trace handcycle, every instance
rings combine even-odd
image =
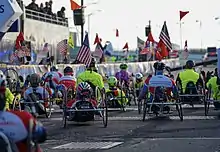
[[[95,117],[95,115],[98,115],[102,117],[102,120],[104,127],[107,127],[108,121],[108,108],[107,103],[105,97],[105,90],[101,90],[100,88],[96,87],[94,92],[95,98],[98,103],[97,107],[92,106],[92,105],[93,104],[83,97],[82,99],[76,100],[74,104],[76,106],[69,108],[67,106],[68,102],[67,97],[68,88],[66,89],[64,85],[59,85],[61,91],[62,89],[64,97],[63,108],[63,116],[62,123],[63,121],[63,126],[65,129],[67,125],[67,121],[80,122],[94,121]],[[88,92],[84,91],[86,92],[81,92],[86,94],[88,94]]]
[[[151,96],[150,98],[147,94],[146,99],[144,102],[143,109],[143,121],[145,121],[147,113],[148,114],[155,114],[157,118],[158,114],[164,114],[164,107],[167,106],[175,105],[177,110],[180,121],[183,121],[183,115],[181,103],[179,99],[178,91],[175,96],[175,97],[172,98],[172,100],[171,102],[167,94],[167,89],[169,89],[173,87],[172,81],[167,77],[162,75],[155,75],[157,76],[153,76],[149,82],[148,87],[148,92],[150,91],[149,88],[155,88],[152,90],[154,90],[152,94],[151,92]],[[156,107],[156,106],[160,108],[155,111],[155,109],[152,113],[152,109]],[[168,112],[167,114],[169,114]]]
[[[126,95],[125,97],[122,96],[123,92],[122,90],[111,90],[108,92],[106,92],[106,99],[108,107],[109,112],[110,111],[114,111],[118,110],[122,111],[126,111],[125,107],[125,103],[123,102],[127,99]],[[119,91],[121,96],[119,97],[118,98]]]

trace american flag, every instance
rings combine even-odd
[[[95,51],[93,52],[93,56],[96,57],[101,58],[103,54],[103,51],[100,45],[102,44],[98,43],[96,45]]]
[[[172,46],[169,35],[166,23],[166,21],[165,21],[160,34],[159,39],[162,40],[162,41],[165,45],[169,51],[172,51]]]
[[[88,32],[85,36],[85,40],[84,38],[83,44],[80,49],[77,55],[76,60],[82,63],[83,63],[88,66],[91,62],[92,58],[92,57],[89,45]]]
[[[67,53],[68,45],[68,41],[69,40],[65,39],[63,40],[57,44],[57,49],[61,54],[65,55]]]

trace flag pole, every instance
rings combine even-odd
[[[179,23],[180,27],[180,46],[181,54],[183,52],[182,43],[182,26],[181,19]]]

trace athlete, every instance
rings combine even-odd
[[[170,87],[166,87],[166,94],[169,99],[173,97],[176,97],[177,89],[174,81],[171,79],[163,75],[163,70],[166,68],[164,63],[160,62],[156,62],[155,64],[154,62],[155,76],[149,77],[145,80],[145,83],[142,90],[141,91],[138,98],[138,101],[141,101],[147,94],[150,98],[151,103],[153,101],[153,95],[155,95],[155,99],[154,100],[158,100],[160,94],[164,92],[161,92],[161,90],[155,90],[155,87],[148,87],[149,83],[152,82],[150,83],[156,82],[155,80],[157,80],[157,84],[158,83],[161,83],[161,87],[162,85],[163,84],[168,84],[169,86]],[[155,105],[152,109],[153,111],[157,112],[160,108],[160,107]],[[164,106],[164,111],[168,111],[169,113],[170,109],[169,106]],[[157,75],[158,76],[160,76],[159,79],[157,79]],[[149,93],[148,91],[149,89]]]
[[[176,83],[180,84],[181,85],[182,93],[185,93],[186,87],[189,82],[193,82],[194,84],[194,85],[198,86],[199,83],[202,87],[203,85],[203,80],[200,75],[199,73],[195,72],[193,68],[194,68],[194,62],[192,60],[188,60],[186,63],[186,69],[178,74],[176,81]]]
[[[96,66],[95,65],[95,60],[92,60],[92,61],[88,67],[87,67],[86,71],[81,73],[81,74],[78,75],[77,80],[77,85],[82,82],[86,82],[89,83],[93,90],[93,94],[95,92],[95,88],[98,87],[102,90],[104,90],[104,84],[102,76],[98,73],[93,71]]]
[[[123,62],[120,66],[120,71],[115,74],[115,76],[117,79],[119,83],[125,82],[126,87],[129,87],[130,81],[130,76],[131,74],[127,71],[128,67],[128,65],[124,63]]]
[[[64,76],[61,77],[59,81],[59,84],[63,84],[66,88],[70,88],[74,89],[75,92],[76,82],[76,81],[73,75],[73,69],[71,67],[67,66],[64,70]]]
[[[13,104],[14,96],[9,89],[9,88],[6,87],[7,85],[6,77],[5,76],[1,70],[0,71],[0,90],[2,90],[3,88],[5,95],[6,101],[5,106],[5,110],[10,110],[10,105],[12,105]]]
[[[15,143],[17,148],[19,152],[29,152],[28,147],[29,145],[27,144],[28,134],[31,132],[33,134],[33,138],[31,140],[35,141],[39,143],[43,143],[46,139],[47,135],[45,128],[38,122],[37,122],[35,118],[27,112],[23,111],[5,111],[7,102],[5,94],[6,95],[5,90],[6,92],[6,87],[1,85],[0,90],[0,132],[1,132],[6,135],[7,138]],[[37,152],[42,152],[39,146],[37,146]],[[33,126],[33,129],[29,130],[29,126],[31,125],[31,121]],[[0,81],[3,82],[6,80],[1,78],[0,77]],[[1,147],[1,151],[4,151],[4,147]]]
[[[116,77],[112,76],[110,76],[107,81],[108,83],[109,88],[106,90],[107,95],[108,93],[112,93],[112,95],[118,99],[116,105],[117,107],[121,107],[122,105],[124,106],[128,104],[128,99],[126,97],[124,92],[117,87],[117,81]]]
[[[219,103],[220,97],[220,77],[219,79],[218,75],[211,77],[207,83],[207,85],[206,83],[207,88],[211,89],[212,94],[212,98],[218,102],[215,102],[213,103],[216,109],[220,109],[220,101]]]
[[[45,87],[39,86],[41,80],[39,75],[37,74],[32,74],[30,77],[30,86],[24,93],[24,98],[27,102],[31,102],[30,103],[31,110],[33,114],[44,114],[45,112],[45,107],[43,106],[48,106],[47,103],[51,92],[49,93]],[[35,100],[40,100],[44,101],[44,105],[42,103],[38,103],[37,112],[36,109],[35,104],[32,103],[37,101]]]

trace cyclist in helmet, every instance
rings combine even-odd
[[[217,100],[217,101],[213,103],[216,109],[220,109],[220,101],[219,103],[220,99],[220,79],[217,73],[218,72],[215,72],[216,74],[208,80],[208,81],[206,85],[207,88],[211,89],[212,94],[212,98],[215,100]],[[214,70],[217,71],[217,68]]]
[[[58,73],[58,68],[56,66],[52,66],[50,69],[50,71],[43,75],[42,80],[46,82],[49,82],[50,84],[50,88],[54,89],[55,90],[57,84],[59,84],[59,80],[62,76],[62,75],[59,71]]]
[[[120,66],[120,71],[115,74],[115,76],[119,82],[119,83],[124,82],[125,82],[126,87],[129,87],[130,83],[130,78],[131,74],[127,71],[128,67],[129,66],[125,63],[122,63]]]
[[[76,89],[76,98],[72,100],[68,101],[67,106],[67,108],[71,109],[75,107],[77,102],[75,101],[88,101],[90,102],[92,106],[91,108],[96,108],[97,106],[97,101],[92,98],[93,91],[90,85],[86,82],[83,82],[79,83],[79,84]],[[72,112],[72,116],[74,116],[74,114],[73,114],[74,112]]]
[[[160,75],[163,75],[163,79],[164,77],[164,81],[168,81],[172,84],[172,87],[171,88],[167,88],[166,93],[168,94],[165,94],[169,97],[173,96],[174,97],[176,96],[177,90],[175,83],[172,79],[167,77],[168,76],[164,76],[163,74],[163,72],[166,67],[164,63],[160,62],[155,62],[153,68],[154,66],[155,72],[155,76]],[[149,77],[145,80],[145,82],[143,88],[140,93],[138,98],[139,102],[141,100],[147,95],[150,97],[150,101],[152,101],[152,96],[155,92],[155,88],[154,87],[150,87],[148,88],[149,83],[150,81],[154,76],[149,75],[151,76]],[[154,105],[154,107],[152,107],[152,109],[155,113],[156,112],[161,109],[160,108],[159,106]],[[169,113],[170,109],[169,106],[164,106],[164,111],[168,111]],[[165,83],[167,82],[163,82]],[[149,93],[148,91],[149,89]]]
[[[11,140],[9,141],[15,142],[11,145],[17,145],[12,149],[16,149],[20,152],[29,152],[27,141],[28,139],[29,127],[30,121],[32,121],[33,129],[34,130],[30,130],[32,133],[32,139],[33,141],[37,141],[38,143],[42,143],[46,140],[47,134],[46,130],[41,123],[36,120],[32,115],[25,111],[12,111],[14,110],[9,111],[5,111],[7,102],[5,96],[5,91],[7,90],[2,87],[0,89],[0,113],[1,111],[0,120],[0,132],[4,134],[5,136],[6,134],[6,139]],[[37,152],[42,152],[41,148],[38,145],[36,148],[35,146]],[[1,83],[2,82],[6,80],[0,78]],[[1,151],[3,151],[4,147],[1,147]],[[12,148],[13,146],[8,145]],[[1,133],[0,139],[2,137]]]
[[[139,93],[139,90],[143,87],[144,83],[143,81],[143,77],[142,73],[137,73],[135,76],[135,80],[136,78],[135,83],[136,94],[138,97]]]
[[[94,71],[95,65],[96,67],[95,62],[94,58],[88,67],[87,67],[85,72],[80,73],[77,78],[77,85],[82,82],[86,82],[89,83],[93,90],[94,91],[95,91],[95,87],[99,87],[100,89],[104,89],[104,85],[103,78],[99,73],[95,72]]]
[[[185,67],[186,69],[178,74],[176,81],[176,83],[180,84],[181,88],[184,94],[187,85],[189,82],[193,82],[195,86],[196,85],[197,86],[199,84],[203,86],[203,81],[199,73],[195,72],[193,68],[194,68],[194,62],[192,60],[188,60],[186,63]]]
[[[117,105],[118,104],[120,105],[120,108],[122,104],[127,105],[128,103],[128,99],[126,97],[124,92],[117,87],[117,78],[113,76],[110,76],[107,81],[109,87],[106,91],[106,93],[111,93],[115,96],[114,97],[118,98],[117,102],[118,101]]]
[[[73,88],[75,90],[76,81],[74,76],[73,73],[73,69],[71,67],[67,66],[64,70],[64,76],[61,77],[59,81],[59,84],[63,84],[63,85],[67,87],[65,88]]]
[[[43,114],[45,113],[45,107],[44,107],[45,105],[47,109],[47,102],[51,93],[51,92],[49,93],[47,89],[41,86],[40,85],[41,80],[39,75],[35,73],[33,74],[31,74],[30,79],[30,87],[28,88],[27,89],[24,93],[24,99],[28,102],[36,102],[36,100],[43,100],[45,104],[39,103],[38,102],[38,106],[37,110],[38,109],[36,112],[36,107],[35,106],[31,106],[31,110],[34,115]],[[35,95],[34,97],[32,96]]]
[[[14,96],[11,92],[9,88],[7,88],[7,83],[6,78],[3,72],[0,70],[0,90],[3,90],[5,94],[6,101],[5,106],[5,110],[10,110],[10,105],[11,105],[13,104]]]

